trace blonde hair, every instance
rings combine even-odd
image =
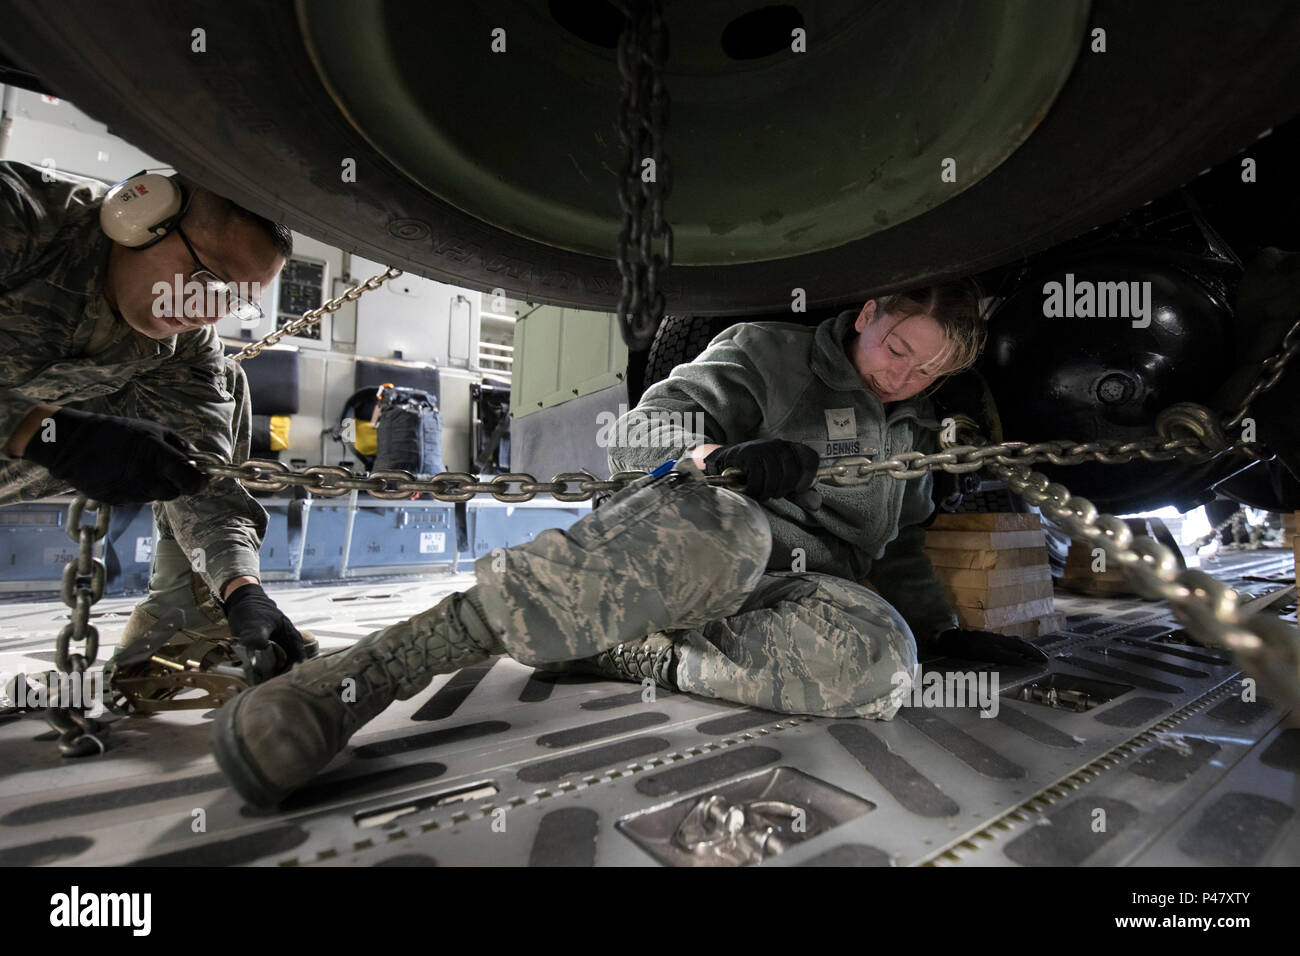
[[[876,298],[876,310],[873,322],[885,315],[897,317],[895,326],[911,316],[926,315],[934,319],[943,331],[947,346],[933,361],[946,370],[937,379],[965,370],[975,363],[987,340],[987,316],[981,308],[981,289],[973,278],[958,281],[922,287]]]

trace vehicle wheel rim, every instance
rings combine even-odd
[[[760,8],[742,0],[669,4],[667,12],[670,51],[665,79],[671,101],[666,150],[673,171],[666,213],[674,231],[674,262],[680,265],[720,265],[773,260],[834,248],[921,215],[982,180],[1026,140],[1047,113],[1085,45],[1089,0],[958,4],[936,10],[913,0],[831,0]],[[617,173],[625,164],[617,126],[621,91],[615,51],[621,18],[605,0],[553,0],[548,4],[396,4],[350,0],[297,0],[298,21],[319,76],[348,120],[387,160],[427,191],[494,228],[573,251],[611,259],[623,218],[617,202]],[[788,37],[796,24],[807,32],[807,53],[791,53]],[[505,29],[506,53],[491,53],[492,30]],[[947,159],[954,161],[955,182],[942,176]],[[403,220],[404,239],[421,224]]]

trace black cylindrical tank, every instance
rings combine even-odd
[[[1207,404],[1235,358],[1231,308],[1209,273],[1198,274],[1198,259],[1146,247],[1114,246],[1043,264],[1025,276],[990,318],[990,337],[980,365],[996,400],[1006,438],[1017,441],[1135,439],[1154,433],[1157,413],[1178,401]],[[1038,469],[1110,512],[1125,512],[1190,502],[1213,483],[1245,463],[1220,462],[1194,467],[1178,461],[1116,465],[1042,466]]]

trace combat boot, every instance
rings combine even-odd
[[[544,665],[545,671],[594,674],[616,680],[632,681],[640,683],[649,678],[659,687],[677,691],[676,671],[679,658],[679,646],[666,635],[654,634],[636,640],[625,642],[589,658],[557,664]]]
[[[219,764],[241,794],[252,803],[270,807],[307,782],[342,750],[353,733],[396,699],[408,699],[439,675],[503,652],[527,665],[588,659],[622,643],[631,645],[621,658],[673,680],[672,668],[658,643],[644,644],[645,658],[635,655],[643,636],[703,625],[738,611],[763,575],[771,548],[771,532],[760,505],[738,493],[710,486],[694,463],[681,460],[671,472],[648,475],[631,483],[605,505],[565,529],[546,529],[527,542],[479,556],[474,565],[477,585],[414,617],[368,636],[348,651],[299,664],[289,672],[241,693],[218,712],[210,737]],[[687,542],[690,560],[674,552]]]
[[[453,672],[506,650],[485,617],[474,587],[448,596],[435,607],[368,636],[346,650],[308,660],[272,680],[243,691],[218,712],[209,737],[218,763],[238,792],[253,805],[271,807],[309,781],[341,751],[356,731],[395,701],[409,699],[428,685],[434,676]]]

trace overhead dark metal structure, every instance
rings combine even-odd
[[[672,101],[667,147],[675,173],[668,211],[674,231],[674,262],[681,265],[724,265],[786,258],[829,249],[876,233],[935,208],[985,177],[1022,144],[1054,101],[1083,45],[1088,0],[960,5],[936,28],[923,3],[820,0],[805,14],[792,5],[771,6],[745,13],[753,3],[714,1],[669,5],[670,53],[665,79]],[[378,4],[361,17],[355,0],[298,0],[297,9],[312,62],[336,103],[370,144],[410,178],[446,202],[508,233],[593,256],[610,256],[621,224],[614,173],[623,165],[617,126],[621,93],[615,52],[622,17],[600,17],[606,2],[555,0],[546,5],[519,3],[507,30],[498,5],[470,4],[450,18],[442,5]],[[797,30],[811,33],[806,53],[791,52]],[[489,51],[494,28],[501,30],[502,53]],[[953,165],[952,183],[941,178],[945,159]]]
[[[812,306],[844,303],[918,282],[977,272],[1056,244],[1169,190],[1246,146],[1300,108],[1300,8],[1280,3],[1232,7],[1210,2],[917,2],[905,0],[771,4],[749,0],[668,2],[671,196],[665,208],[677,243],[667,285],[669,311],[739,316],[788,308],[796,287]],[[331,244],[435,279],[538,301],[612,311],[621,287],[616,265],[619,73],[615,48],[623,16],[606,0],[516,0],[488,5],[369,0],[140,2],[124,4],[6,0],[0,46],[14,64],[145,150],[237,201]],[[355,163],[355,182],[341,174],[348,159]]]

